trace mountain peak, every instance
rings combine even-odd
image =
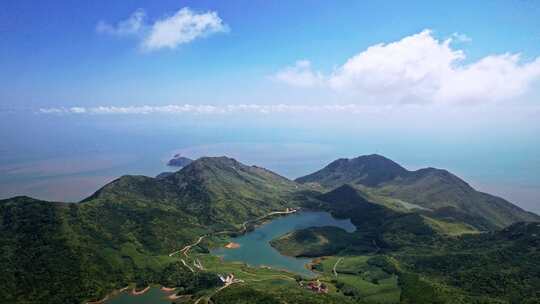
[[[394,179],[408,173],[408,171],[393,161],[383,156],[376,154],[365,155],[350,159],[344,158],[339,159],[331,163],[321,170],[296,180],[301,183],[317,182],[326,187],[336,187],[344,183],[358,184],[372,187]]]
[[[226,156],[222,155],[224,156],[205,156],[198,159],[196,161],[207,163],[214,163],[233,164],[237,164],[241,163],[236,160],[236,159]]]
[[[188,173],[194,176],[201,174],[206,175],[212,172],[223,171],[229,171],[244,170],[249,167],[232,158],[224,156],[212,157],[205,156],[197,159],[192,162],[177,172],[176,174],[184,174],[184,175]]]

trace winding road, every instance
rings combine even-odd
[[[336,261],[336,262],[333,267],[333,272],[336,278],[337,278],[338,274],[336,270],[337,266],[343,259],[342,257],[340,258]]]
[[[289,214],[294,213],[298,211],[298,209],[290,209],[286,208],[288,209],[284,211],[274,211],[255,219],[247,221],[242,224],[242,228],[241,233],[246,232],[248,223],[256,222],[271,216],[281,214]],[[185,257],[189,257],[188,252],[189,254],[190,249],[198,245],[205,238],[213,234],[209,234],[200,236],[197,241],[169,254],[169,258],[181,252]],[[230,282],[224,282],[226,283],[215,291],[215,292],[208,296],[203,296],[196,300],[194,304],[198,304],[202,300],[211,301],[211,297],[220,291],[234,284],[238,283],[242,283],[245,281],[237,279],[235,279]],[[192,273],[196,271],[186,263],[184,259],[180,259],[184,266],[188,268]],[[231,233],[233,231],[223,231],[212,233],[215,235],[223,234],[227,233]],[[197,260],[201,270],[203,268],[202,263]],[[293,280],[295,279],[289,278],[287,278]]]
[[[289,214],[294,213],[298,211],[298,209],[290,209],[292,210],[280,211],[274,211],[255,219],[247,221],[242,224],[242,228],[241,232],[245,232],[247,229],[247,224],[259,221],[270,216],[281,214]],[[199,237],[199,238],[195,243],[188,245],[181,249],[173,252],[169,254],[169,258],[170,257],[179,253],[183,253],[186,257],[188,257],[188,253],[191,248],[198,245],[205,237],[210,236],[208,235],[204,235]],[[222,232],[218,232],[212,233],[216,235],[227,233],[231,233],[233,231],[220,231]]]

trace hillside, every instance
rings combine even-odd
[[[410,303],[430,303],[435,299],[440,303],[538,303],[540,299],[540,293],[538,288],[540,281],[538,274],[540,270],[540,225],[536,223],[516,223],[502,230],[492,233],[472,235],[466,235],[452,242],[446,242],[441,244],[429,254],[409,252],[396,254],[395,257],[400,260],[404,267],[406,274],[402,276],[402,283],[407,291],[402,297],[407,298]],[[432,292],[433,297],[427,299],[422,297]]]
[[[393,180],[398,177],[406,175],[408,171],[396,163],[379,155],[374,154],[372,155],[366,155],[351,159],[342,158],[334,161],[322,169],[306,176],[295,179],[300,183],[317,183],[327,188],[334,188],[347,183],[352,184],[359,184],[370,187],[374,187],[386,182]]]
[[[0,289],[0,299],[6,299],[7,303],[79,303],[83,299],[96,299],[102,297],[113,289],[123,287],[129,282],[138,282],[142,285],[159,280],[163,268],[176,260],[167,255],[213,230],[239,229],[244,221],[257,217],[270,211],[281,210],[294,204],[288,197],[296,187],[295,183],[265,169],[257,167],[244,165],[230,158],[201,158],[175,173],[163,178],[154,178],[142,176],[124,176],[105,186],[79,204],[48,202],[25,197],[19,197],[0,201],[0,279],[4,288]]]
[[[458,222],[449,222],[410,212],[398,212],[367,200],[365,194],[347,184],[318,197],[323,203],[321,207],[339,216],[350,217],[359,229],[351,234],[334,227],[308,228],[294,231],[272,240],[271,245],[284,254],[294,256],[325,256],[314,265],[316,270],[322,273],[322,279],[331,282],[344,293],[359,300],[372,299],[373,303],[443,303],[537,303],[540,299],[538,274],[540,270],[540,223],[516,223],[502,230],[486,233],[477,233],[471,226]]]
[[[296,183],[263,168],[245,165],[233,159],[225,157],[205,157],[197,160],[173,174],[157,178],[141,176],[124,176],[103,187],[90,197],[83,200],[83,204],[98,205],[121,201],[125,204],[134,205],[140,207],[149,207],[164,206],[181,211],[187,216],[193,217],[198,224],[216,228],[240,223],[273,210],[280,210],[294,205],[290,200],[290,196],[298,187]]]
[[[272,245],[282,253],[293,256],[320,256],[340,254],[353,254],[382,253],[410,247],[417,249],[421,247],[428,247],[445,239],[464,234],[479,233],[476,229],[471,226],[458,221],[443,220],[412,212],[394,210],[382,205],[368,201],[365,194],[349,185],[344,185],[316,198],[322,203],[318,208],[325,210],[340,218],[349,218],[358,229],[352,233],[347,233],[343,230],[335,227],[309,228],[294,231],[272,241]]]
[[[253,284],[230,289],[212,298],[225,303],[240,300],[249,302],[251,296],[282,304],[291,295],[303,303],[343,302],[376,303],[387,296],[394,302],[400,295],[410,303],[425,303],[418,290],[428,290],[448,304],[448,289],[468,300],[472,294],[484,297],[492,293],[495,300],[539,298],[532,291],[537,283],[539,234],[537,224],[515,223],[499,232],[497,228],[508,222],[538,218],[501,199],[478,192],[450,173],[436,169],[409,171],[378,156],[363,157],[349,168],[348,161],[340,160],[331,173],[346,172],[339,178],[324,179],[322,174],[318,175],[327,191],[319,192],[309,185],[304,186],[263,168],[245,165],[228,157],[205,157],[195,161],[178,171],[155,178],[143,176],[123,176],[108,184],[80,203],[47,202],[27,197],[14,197],[0,202],[0,303],[79,303],[102,298],[113,290],[132,284],[140,288],[156,283],[180,287],[183,292],[209,294],[208,286],[216,287],[216,273],[229,271],[241,274]],[[303,280],[290,274],[267,269],[254,269],[238,263],[221,263],[217,257],[208,254],[208,247],[227,240],[226,234],[201,239],[215,232],[231,233],[243,230],[245,222],[288,207],[299,207],[330,212],[336,217],[349,219],[358,229],[352,233],[333,227],[309,228],[290,232],[273,241],[272,245],[289,255],[315,257],[337,255],[334,264],[341,257],[361,261],[361,269],[368,269],[372,274],[356,272],[340,267],[345,276],[336,281],[331,270],[322,275],[332,292],[323,297],[301,288],[294,288]],[[182,257],[168,255],[200,239],[192,250],[210,269],[194,274],[180,262]],[[255,273],[277,280],[267,285]],[[494,230],[488,233],[478,233],[487,229]]]
[[[418,206],[432,212],[434,217],[448,218],[463,221],[482,230],[490,230],[504,227],[519,221],[540,221],[540,217],[522,209],[501,198],[477,191],[464,181],[445,170],[429,168],[412,171],[407,170],[391,160],[379,155],[370,155],[349,159],[340,159],[331,163],[324,168],[312,174],[296,179],[297,182],[307,184],[315,184],[331,190],[345,184],[349,184],[375,196],[397,200],[405,206]]]

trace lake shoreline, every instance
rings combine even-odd
[[[277,249],[272,246],[270,241],[275,238],[295,230],[312,227],[334,226],[349,231],[353,231],[357,228],[351,223],[349,219],[339,219],[334,217],[329,212],[317,210],[305,210],[305,209],[292,215],[277,218],[267,218],[257,223],[256,227],[240,235],[231,238],[226,245],[216,248],[211,248],[210,254],[221,257],[225,261],[235,261],[242,262],[251,267],[261,267],[261,265],[275,269],[310,277],[316,276],[309,265],[312,261],[314,257],[293,257],[282,254]],[[236,243],[240,246],[231,251],[231,243]]]
[[[233,242],[230,242],[224,246],[225,248],[230,249],[235,249],[240,248],[241,245],[237,243]]]

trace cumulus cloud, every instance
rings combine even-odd
[[[471,63],[464,63],[465,53],[461,50],[452,48],[452,37],[443,41],[435,39],[429,29],[394,42],[370,46],[364,51],[352,57],[328,75],[321,75],[312,71],[309,65],[302,70],[287,68],[277,74],[275,78],[291,85],[299,85],[289,79],[301,78],[307,75],[317,75],[318,82],[302,82],[303,86],[325,86],[338,92],[362,97],[366,99],[385,103],[416,103],[437,102],[441,103],[462,102],[491,102],[511,99],[526,93],[534,82],[540,78],[540,57],[524,63],[518,54],[489,55]],[[288,77],[276,77],[285,71]]]
[[[214,33],[224,32],[228,32],[229,28],[218,15],[217,12],[210,11],[202,13],[198,13],[186,7],[179,10],[171,16],[166,16],[151,23],[146,23],[146,12],[142,9],[136,10],[128,19],[121,21],[114,25],[102,21],[98,23],[96,30],[101,33],[109,34],[119,36],[136,36],[140,38],[140,48],[146,51],[152,51],[165,48],[174,49],[180,45],[188,43],[198,38],[205,37]]]
[[[145,49],[152,50],[163,48],[168,48],[175,49],[178,45],[190,42],[199,37],[204,37],[214,33],[223,32],[227,32],[228,28],[223,22],[216,12],[210,12],[199,14],[195,13],[188,8],[183,8],[177,12],[172,16],[161,19],[155,22],[151,27],[150,33],[144,40],[142,45]]]

